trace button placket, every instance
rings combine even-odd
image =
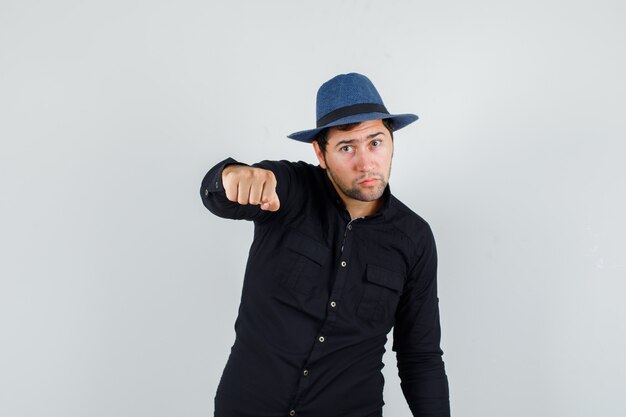
[[[337,303],[341,300],[342,291],[346,283],[347,273],[347,268],[349,261],[350,252],[351,252],[352,233],[347,232],[353,230],[353,222],[360,219],[349,220],[344,229],[343,239],[341,243],[341,254],[343,259],[340,260],[339,267],[336,273],[335,283],[331,291],[329,305],[330,307],[328,316],[328,320],[334,321],[336,317],[336,311]]]
[[[339,266],[335,271],[335,280],[330,292],[328,313],[326,319],[320,329],[312,350],[306,362],[307,369],[302,369],[300,375],[298,384],[297,393],[291,405],[295,414],[295,409],[306,394],[310,385],[316,378],[312,376],[311,372],[308,368],[308,364],[313,363],[323,357],[326,347],[330,342],[328,338],[332,334],[332,330],[337,317],[337,306],[341,299],[342,291],[346,284],[348,270],[347,268],[351,249],[352,233],[347,233],[348,230],[354,230],[350,222],[344,228],[344,233],[342,237],[341,248],[342,260],[341,258]]]

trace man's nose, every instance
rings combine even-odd
[[[371,170],[374,166],[374,161],[372,155],[366,150],[362,150],[359,152],[357,152],[356,159],[356,169],[359,171],[366,172]]]

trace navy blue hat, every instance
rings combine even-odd
[[[337,75],[323,84],[318,90],[316,110],[317,116],[317,124],[315,129],[305,130],[289,134],[289,138],[304,142],[312,142],[317,134],[324,128],[369,120],[392,119],[393,131],[398,130],[417,120],[419,116],[412,114],[401,114],[397,115],[389,114],[378,92],[370,80],[363,75],[355,73]]]

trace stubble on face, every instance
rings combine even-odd
[[[324,154],[324,159],[326,166],[326,170],[333,181],[342,193],[348,197],[359,201],[368,202],[375,201],[382,197],[383,194],[388,182],[385,178],[389,178],[391,167],[391,163],[389,167],[389,171],[386,176],[381,173],[373,172],[364,173],[364,174],[353,180],[351,184],[347,184],[336,174],[328,163]],[[369,186],[362,185],[359,183],[367,179],[377,179],[373,186]]]

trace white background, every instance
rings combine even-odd
[[[454,417],[577,417],[622,415],[626,406],[626,307],[625,180],[626,8],[622,1],[312,1],[25,1],[0,1],[0,415],[4,417],[211,416],[213,396],[234,337],[233,328],[253,225],[214,217],[200,203],[200,180],[211,166],[229,155],[248,163],[270,158],[316,162],[311,146],[286,139],[286,134],[314,126],[315,93],[320,84],[338,73],[359,71],[373,80],[391,112],[416,112],[421,120],[397,133],[391,187],[398,197],[430,222],[437,240],[440,260],[439,289],[444,349]],[[385,358],[385,416],[410,416],[400,390],[390,340]]]

